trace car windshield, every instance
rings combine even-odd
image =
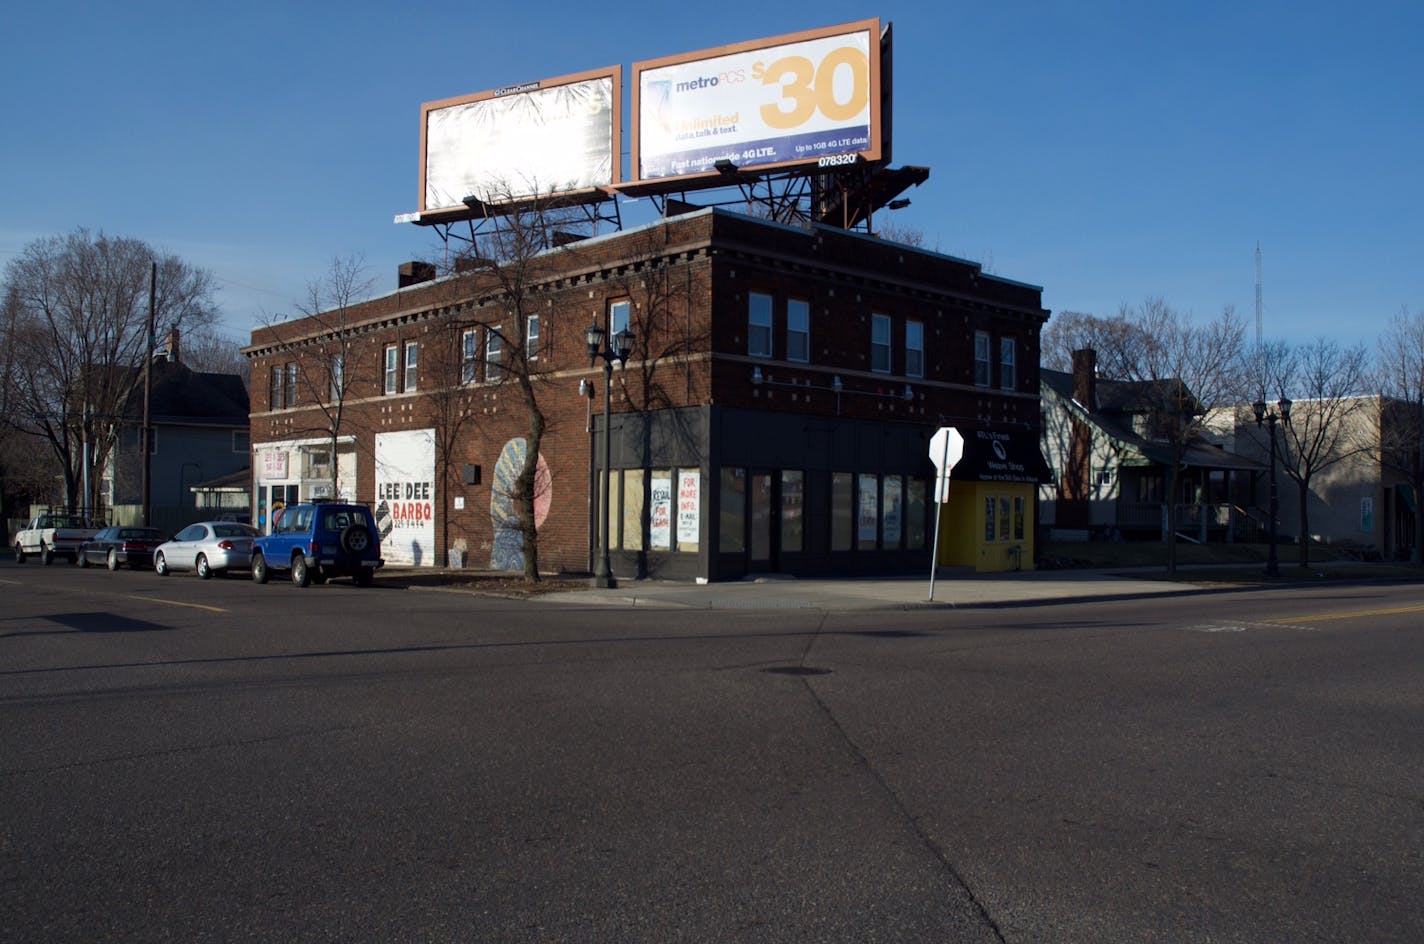
[[[161,532],[156,529],[140,528],[124,528],[119,531],[117,538],[127,540],[160,539],[162,536]]]
[[[222,538],[249,538],[258,535],[256,529],[236,523],[223,523],[213,526],[216,536]]]

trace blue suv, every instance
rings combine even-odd
[[[292,505],[284,509],[274,525],[272,533],[256,538],[252,547],[251,572],[254,583],[266,583],[273,570],[288,570],[293,584],[304,588],[313,582],[321,583],[332,577],[349,576],[360,586],[368,586],[373,582],[374,571],[384,565],[380,552],[379,534],[371,511],[363,505],[318,502]]]

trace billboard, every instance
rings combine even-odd
[[[766,168],[793,165],[834,166],[881,158],[881,34],[878,18],[858,22],[633,64],[633,174],[638,181],[714,173],[717,162],[727,160],[739,168]]]
[[[473,196],[487,203],[501,203],[539,195],[587,190],[619,182],[621,123],[621,67],[609,68],[422,104],[421,120],[420,214],[465,209],[464,198]]]

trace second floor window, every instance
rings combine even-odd
[[[608,334],[605,344],[612,345],[612,338],[620,331],[630,329],[631,302],[625,299],[610,303],[608,310]]]
[[[787,344],[787,352],[786,356],[788,360],[804,362],[809,361],[809,326],[810,302],[798,299],[790,299],[787,303],[787,324],[786,328]]]
[[[284,380],[284,374],[283,367],[279,365],[271,367],[269,387],[269,409],[274,410],[282,408],[284,396],[283,390]]]
[[[384,385],[383,389],[385,395],[392,395],[397,392],[398,380],[398,347],[394,345],[387,345],[384,350]]]
[[[871,315],[871,370],[876,372],[887,373],[891,372],[891,321],[890,316],[876,313]]]
[[[485,380],[491,382],[499,379],[501,375],[501,367],[503,340],[496,327],[486,328],[485,359],[486,364],[485,373]]]
[[[526,328],[525,349],[526,359],[532,361],[537,359],[540,333],[540,320],[538,315],[529,317]]]
[[[462,385],[472,383],[476,380],[476,364],[478,357],[478,334],[476,330],[470,329],[462,332],[461,341],[461,369],[460,377]]]
[[[914,377],[924,377],[924,338],[923,323],[916,321],[906,321],[905,326],[905,362],[904,371],[907,376]]]
[[[344,355],[339,353],[332,356],[330,363],[330,372],[331,386],[330,397],[332,402],[340,402],[344,399],[345,386],[344,363]]]
[[[1000,385],[1003,389],[1010,390],[1015,389],[1017,385],[1016,370],[1016,345],[1013,338],[1004,337],[1000,339]]]
[[[406,342],[404,352],[404,384],[403,388],[405,392],[411,392],[417,390],[418,362],[418,342]]]
[[[286,375],[285,390],[285,406],[292,407],[296,405],[297,397],[297,364],[293,362],[287,364],[285,368]]]
[[[991,382],[990,337],[986,332],[976,332],[974,336],[974,383],[978,386],[989,386]]]
[[[752,356],[772,357],[772,298],[768,295],[752,292],[749,299],[748,320],[748,354]]]

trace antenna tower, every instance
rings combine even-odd
[[[1262,341],[1262,295],[1261,272],[1261,250],[1259,240],[1255,252],[1255,305],[1256,327],[1256,342],[1259,347]]]

